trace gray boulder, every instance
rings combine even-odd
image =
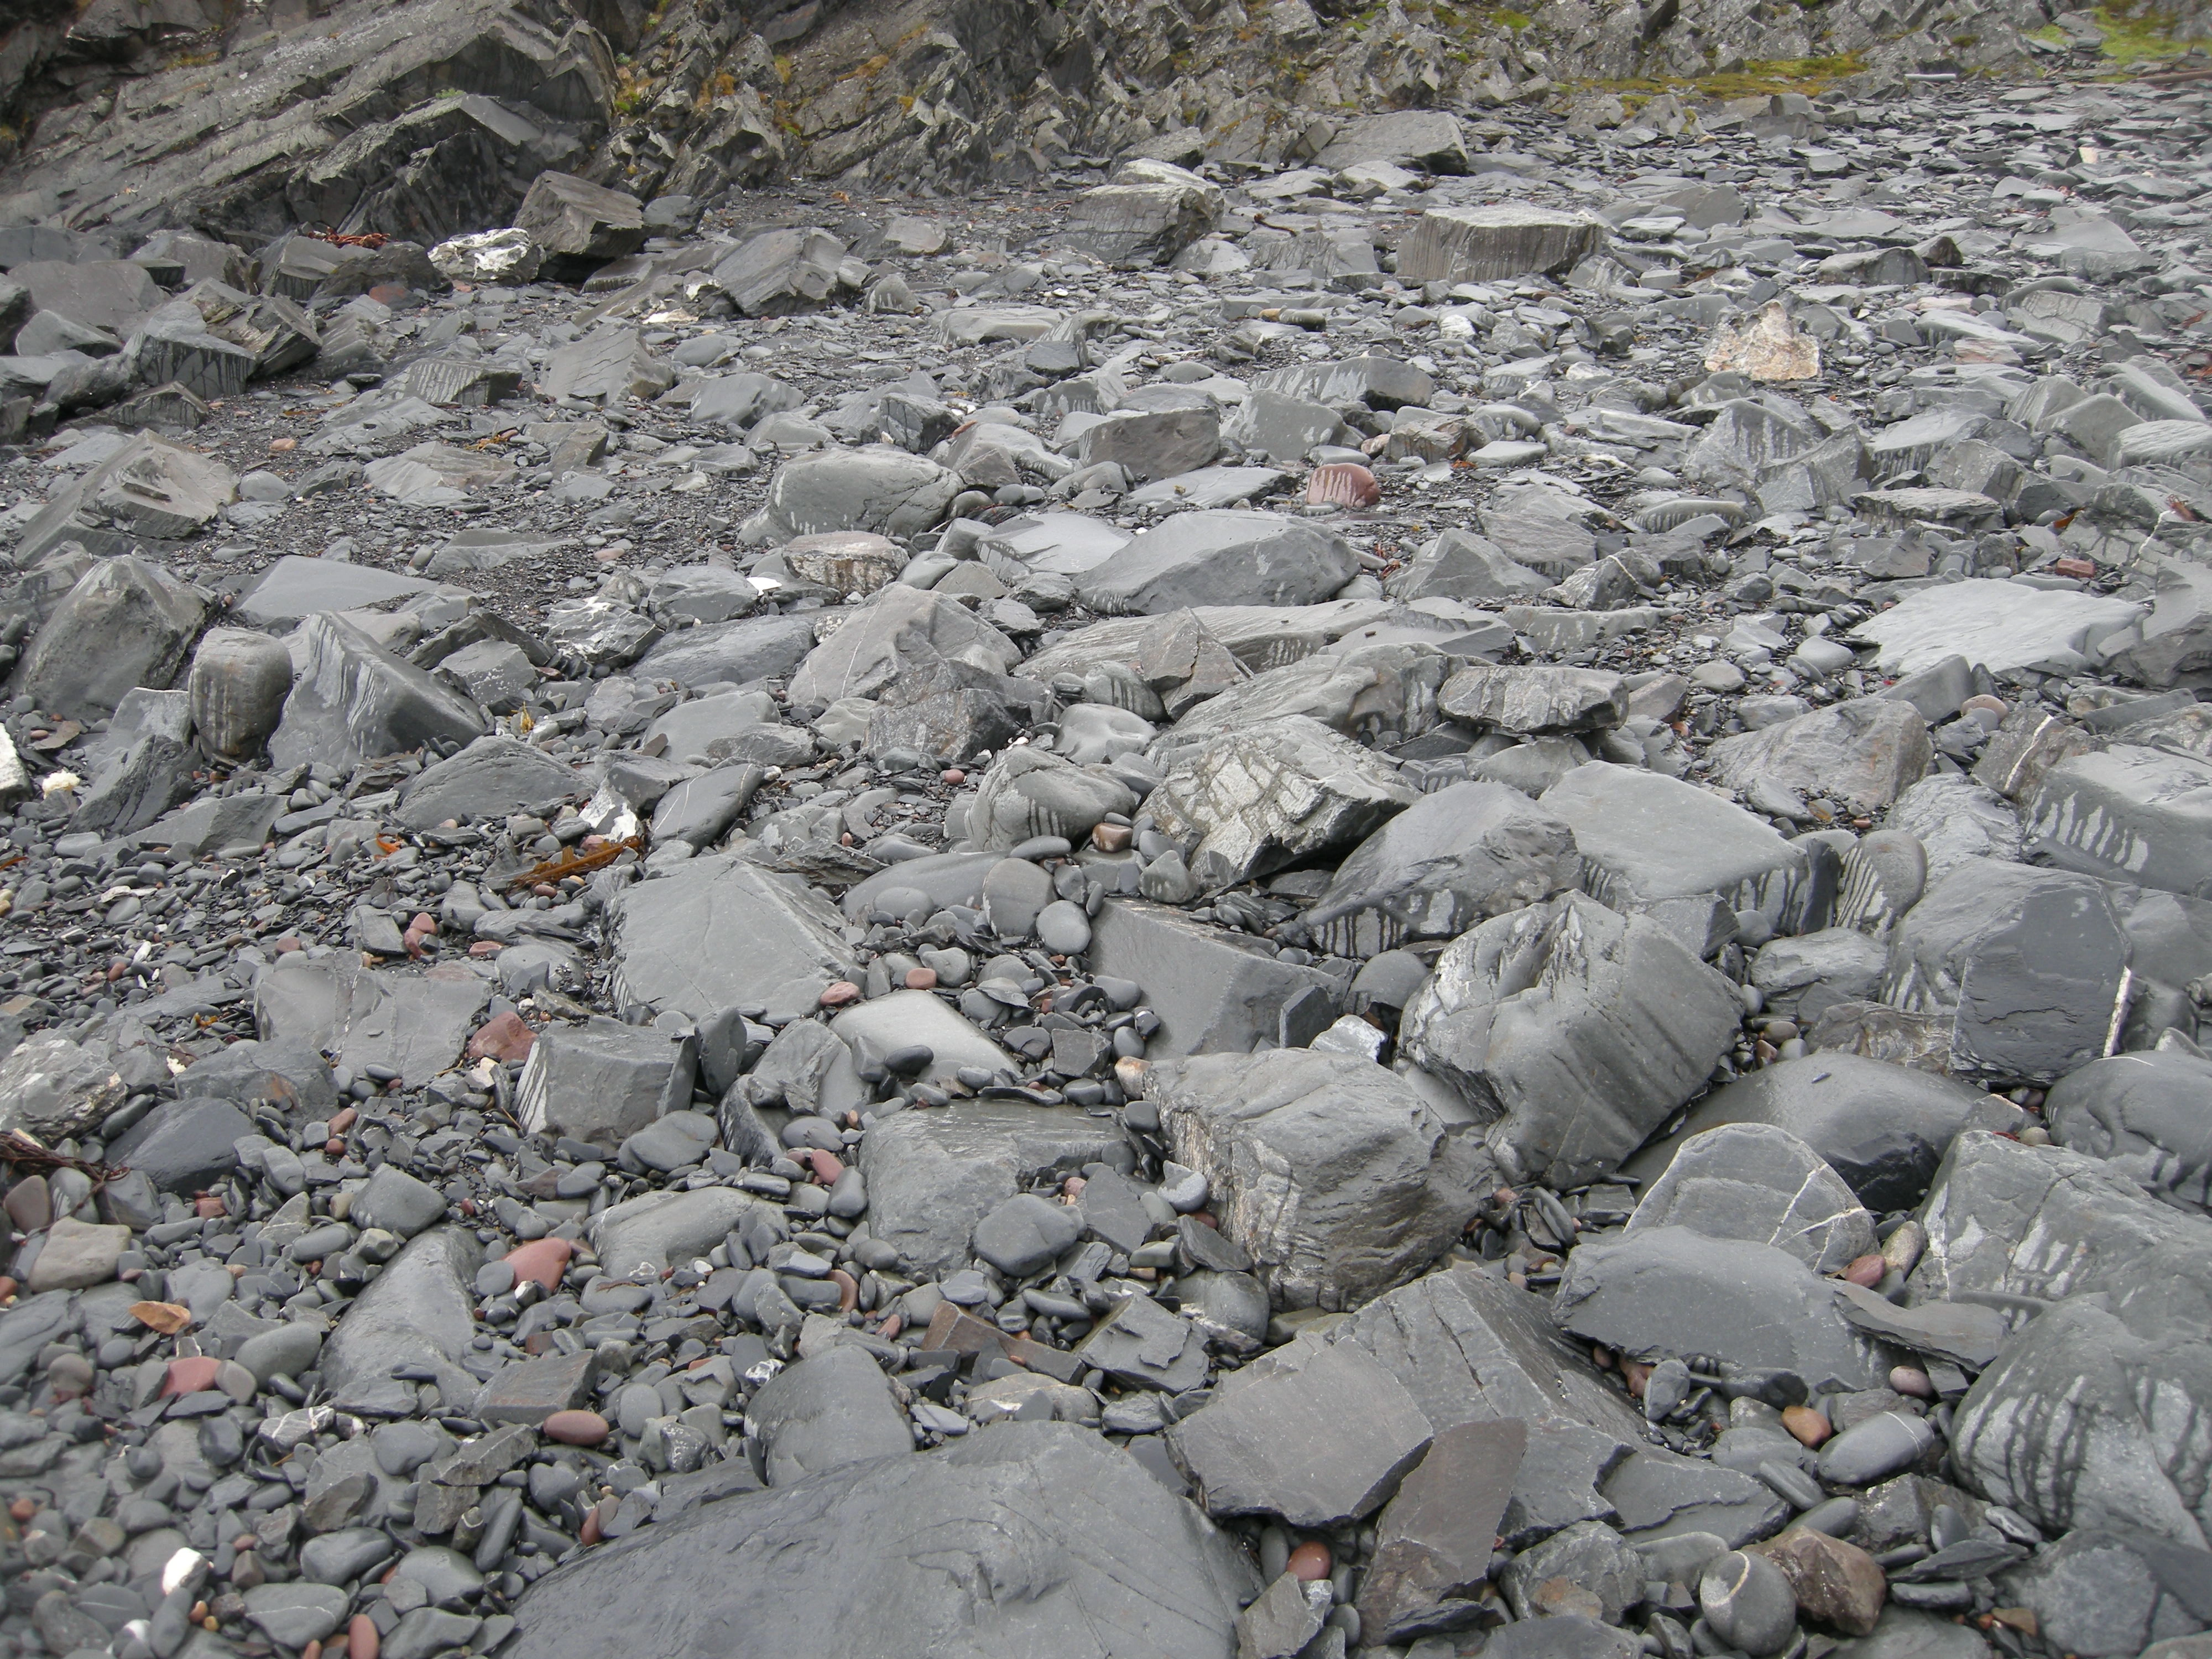
[[[660,639],[637,660],[633,672],[641,679],[668,680],[690,687],[725,681],[738,684],[789,675],[813,647],[815,638],[812,621],[804,614],[731,619],[683,629]]]
[[[1131,814],[1137,810],[1137,798],[1127,787],[1103,771],[1079,767],[1050,751],[1024,746],[1006,750],[992,763],[981,781],[969,816],[968,841],[977,848],[1006,849],[1039,836],[1061,836],[1079,846],[1108,813]]]
[[[1300,1046],[1330,1024],[1342,1007],[1342,988],[1321,969],[1287,963],[1242,933],[1219,929],[1161,905],[1116,899],[1105,902],[1096,918],[1088,960],[1094,974],[1139,983],[1162,1024],[1147,1043],[1147,1054],[1156,1059],[1218,1052],[1246,1054],[1260,1043]]]
[[[564,173],[546,170],[534,179],[515,211],[514,225],[527,234],[531,242],[548,255],[604,263],[637,251],[647,235],[642,206],[636,198]]]
[[[1340,863],[1327,890],[1300,921],[1309,935],[1332,954],[1366,958],[1412,939],[1454,938],[1495,915],[1546,900],[1579,882],[1581,861],[1571,831],[1564,822],[1507,785],[1468,781],[1424,795],[1363,842]]]
[[[538,1659],[594,1659],[625,1646],[666,1655],[729,1645],[734,1630],[746,1648],[768,1652],[1006,1654],[1048,1651],[1065,1659],[1230,1659],[1239,1607],[1261,1588],[1245,1557],[1194,1508],[1097,1435],[1067,1424],[1015,1421],[970,1436],[927,1457],[897,1456],[848,1466],[784,1488],[704,1504],[541,1578],[515,1607],[520,1645]],[[846,1563],[836,1595],[823,1595],[823,1563]]]
[[[1875,1248],[1874,1218],[1839,1176],[1809,1147],[1786,1131],[1761,1124],[1743,1123],[1716,1127],[1685,1139],[1662,1176],[1645,1190],[1627,1224],[1629,1233],[1652,1227],[1684,1226],[1711,1237],[1746,1239],[1785,1250],[1818,1273],[1833,1273]]]
[[[1340,536],[1320,525],[1274,514],[1218,509],[1178,514],[1079,575],[1077,592],[1085,603],[1101,612],[1158,614],[1194,605],[1304,605],[1329,599],[1359,571],[1357,552]]]
[[[1595,763],[1575,768],[1544,791],[1540,803],[1571,825],[1583,858],[1585,890],[1617,910],[1641,910],[1674,898],[1717,896],[1735,911],[1758,910],[1782,933],[1823,926],[1833,888],[1833,866],[1815,859],[1802,842],[1784,841],[1765,821],[1692,784],[1644,769]]]
[[[2212,1403],[2212,1224],[2197,1221],[2186,1232],[2134,1257],[2124,1272],[2108,1278],[2102,1293],[2070,1296],[2017,1331],[1956,1409],[1952,1451],[1965,1481],[1975,1491],[2026,1516],[2049,1532],[2112,1525],[2138,1528],[2201,1551],[2209,1517],[2202,1464],[2167,1426],[2177,1418],[2199,1417]]]
[[[203,637],[195,650],[187,681],[193,725],[204,744],[216,754],[234,760],[252,755],[276,727],[295,678],[290,655],[282,641],[258,632],[238,629],[214,629]]]
[[[1187,750],[1222,733],[1249,731],[1291,714],[1310,718],[1349,738],[1370,743],[1419,735],[1436,723],[1437,690],[1449,664],[1434,647],[1420,643],[1347,644],[1268,668],[1220,688],[1208,683],[1212,670],[1226,671],[1234,656],[1194,623],[1192,631],[1200,636],[1189,658],[1192,672],[1178,690],[1170,675],[1181,675],[1184,664],[1180,639],[1159,641],[1139,660],[1139,672],[1160,693],[1177,722],[1152,747],[1151,757],[1158,765],[1170,766]],[[1169,620],[1178,623],[1194,616],[1186,612]]]
[[[1441,711],[1478,729],[1528,736],[1601,732],[1620,725],[1627,716],[1627,692],[1620,676],[1608,672],[1550,666],[1498,666],[1477,665],[1461,669],[1440,690],[1437,702]]]
[[[2212,894],[2212,764],[2194,757],[2130,744],[2116,744],[2107,749],[2065,758],[2045,774],[2026,814],[2026,828],[2036,851],[2054,864],[2111,880],[2150,886],[2203,898]]]
[[[603,1146],[611,1152],[631,1134],[670,1112],[689,1108],[696,1073],[696,1042],[672,1041],[665,1031],[598,1018],[580,1024],[556,1024],[538,1035],[516,1089],[515,1113],[528,1131]]]
[[[807,1477],[858,1462],[914,1452],[913,1436],[889,1381],[869,1352],[852,1345],[836,1345],[781,1370],[760,1389],[747,1404],[747,1433],[761,1443],[766,1481],[770,1487],[789,1486]]]
[[[1588,1241],[1571,1253],[1553,1309],[1554,1320],[1572,1334],[1646,1361],[1705,1355],[1739,1367],[1790,1370],[1814,1389],[1832,1382],[1852,1389],[1870,1387],[1877,1375],[1872,1351],[1836,1310],[1832,1286],[1784,1249],[1741,1238],[1713,1238],[1679,1225],[1639,1229],[1611,1241]]]
[[[685,1011],[699,1018],[742,1001],[806,1012],[815,1006],[823,987],[858,972],[835,907],[810,889],[739,860],[703,857],[680,866],[666,877],[628,886],[610,907],[606,921],[619,1000]]]
[[[1200,1487],[1206,1509],[1213,1516],[1271,1513],[1299,1528],[1330,1527],[1364,1517],[1381,1507],[1431,1446],[1434,1432],[1413,1397],[1384,1367],[1351,1345],[1320,1345],[1273,1354],[1208,1405],[1177,1423],[1168,1436],[1180,1460]]]
[[[2104,1054],[2112,1045],[2128,991],[2130,945],[2106,887],[2090,876],[1981,860],[1963,865],[1945,878],[1903,917],[1893,932],[1881,1000],[1905,1011],[1951,1019],[1950,1068],[1954,1075],[2046,1084]]]
[[[1080,1173],[1086,1164],[1103,1162],[1124,1170],[1134,1168],[1127,1144],[1112,1121],[1094,1121],[1075,1109],[1040,1109],[1023,1103],[968,1099],[943,1110],[897,1112],[881,1118],[861,1143],[859,1166],[868,1189],[871,1235],[893,1247],[920,1274],[942,1274],[965,1265],[975,1225],[1006,1200],[1042,1182]]]
[[[449,1404],[465,1404],[475,1397],[478,1383],[459,1363],[477,1333],[471,1283],[478,1264],[479,1247],[472,1236],[453,1228],[438,1227],[417,1236],[386,1266],[379,1277],[354,1300],[321,1348],[319,1364],[324,1385],[342,1409],[380,1399],[385,1406],[376,1415],[412,1415],[415,1388],[404,1382],[396,1386],[408,1403],[392,1410],[394,1366],[427,1366],[436,1376],[436,1386]]]
[[[1521,203],[1504,203],[1482,207],[1430,210],[1422,215],[1400,247],[1399,277],[1407,283],[1483,283],[1532,274],[1565,271],[1605,245],[1606,226],[1589,214]]]
[[[1406,1055],[1451,1085],[1492,1127],[1489,1142],[1510,1178],[1534,1178],[1565,1188],[1608,1174],[1703,1085],[1738,1032],[1742,1006],[1728,981],[1654,921],[1620,915],[1578,893],[1495,918],[1455,939],[1438,959],[1430,981],[1406,1009],[1399,1036]]]
[[[1908,1284],[1911,1304],[1961,1300],[1978,1295],[2047,1301],[2127,1286],[2149,1256],[2171,1243],[2205,1237],[2212,1223],[2160,1201],[2098,1160],[2057,1148],[2033,1148],[1987,1131],[1969,1130],[1955,1140],[1920,1212],[1929,1241]]]
[[[2212,1060],[2178,1049],[2121,1054],[2096,1061],[2065,1077],[2051,1089],[2045,1103],[2045,1116],[2053,1139],[2063,1147],[2095,1158],[2159,1196],[2202,1209],[2212,1205],[2212,1115],[2204,1107],[2212,1096]]]
[[[1224,207],[1221,191],[1194,173],[1161,162],[1140,161],[1124,167],[1114,183],[1085,191],[1073,204],[1057,240],[1116,267],[1140,267],[1166,263],[1217,227]]]
[[[836,531],[869,531],[902,539],[937,526],[962,488],[958,475],[930,461],[885,445],[858,450],[831,449],[798,457],[781,465],[770,484],[766,507],[744,527],[743,538],[750,545],[783,544],[799,536]]]
[[[1281,1306],[1356,1306],[1424,1267],[1459,1236],[1488,1181],[1484,1161],[1469,1139],[1453,1134],[1418,1090],[1382,1066],[1347,1055],[1282,1048],[1257,1055],[1218,1054],[1157,1064],[1147,1072],[1146,1088],[1178,1161],[1206,1176],[1222,1231],[1253,1260],[1253,1270]]]
[[[941,656],[996,674],[1006,674],[1020,659],[1020,651],[1008,637],[949,597],[896,583],[882,590],[811,651],[791,678],[790,697],[793,703],[829,704],[847,697],[874,697],[902,673]]]
[[[1648,1147],[1624,1167],[1650,1187],[1692,1139],[1729,1124],[1764,1125],[1784,1132],[1837,1173],[1868,1209],[1878,1214],[1911,1208],[1923,1198],[1952,1141],[1966,1127],[2009,1128],[2020,1122],[2020,1110],[2003,1099],[1924,1071],[1852,1054],[1826,1052],[1800,1059],[1777,1061],[1714,1091],[1693,1105],[1676,1137]]]
[[[13,682],[15,691],[49,715],[88,721],[112,714],[126,692],[137,686],[164,689],[173,684],[204,613],[201,599],[159,566],[125,555],[97,562],[87,570],[47,618],[25,651]]]
[[[1968,860],[1984,859],[2017,863],[2021,859],[2023,836],[2018,812],[2001,794],[1964,775],[1938,775],[1929,776],[1903,792],[1887,817],[1889,828],[1911,833],[1921,842],[1926,856],[1926,883],[1932,887]]]
[[[1778,724],[1720,740],[1710,751],[1717,779],[1741,791],[1759,782],[1802,794],[1825,796],[1863,812],[1885,808],[1925,773],[1934,757],[1926,723],[1910,704],[1875,698],[1856,698],[1820,708]]]
[[[428,829],[450,819],[492,817],[558,803],[578,793],[581,781],[569,769],[536,747],[501,735],[478,738],[458,753],[426,769],[403,787],[398,820],[410,829]]]
[[[1288,715],[1255,730],[1223,733],[1180,757],[1145,803],[1163,833],[1187,843],[1190,872],[1205,890],[1218,890],[1333,847],[1356,842],[1418,797],[1383,758],[1304,715]]]
[[[423,671],[380,649],[368,635],[332,613],[309,617],[296,636],[297,676],[269,745],[271,761],[278,769],[318,762],[343,771],[366,761],[434,741],[469,744],[485,730],[485,717],[471,701]]]
[[[2142,1652],[2162,1659],[2187,1659],[2212,1643],[2203,1632],[2212,1627],[2212,1556],[2200,1544],[2180,1542],[2124,1516],[2107,1523],[2083,1525],[1998,1578],[1996,1586],[2008,1602],[2033,1613],[2042,1638],[2085,1659],[2117,1659]]]
[[[1464,530],[1448,530],[1424,545],[1407,564],[1385,581],[1385,592],[1401,600],[1442,598],[1472,601],[1527,599],[1553,586],[1550,579],[1520,564],[1487,538]]]

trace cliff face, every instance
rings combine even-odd
[[[829,0],[671,0],[650,14],[636,0],[31,0],[0,43],[0,113],[9,124],[0,218],[143,229],[184,223],[252,240],[302,221],[424,239],[505,223],[532,176],[553,165],[638,192],[706,196],[789,176],[932,192],[1136,149],[1170,159],[1275,166],[1316,154],[1352,113],[1431,106],[1471,110],[1534,100],[1565,100],[1587,83],[1697,76],[1818,58],[1863,80],[1870,96],[1917,70],[2017,67],[2031,56],[2022,33],[2047,22],[2043,0],[1650,0],[1643,5],[1560,0],[1528,14],[1390,3],[1340,15],[1297,0],[923,0],[881,6]]]

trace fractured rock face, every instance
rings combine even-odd
[[[1181,758],[1146,803],[1164,833],[1194,842],[1188,866],[1194,878],[1207,890],[1224,887],[1325,848],[1356,841],[1385,817],[1413,802],[1415,796],[1380,758],[1303,715],[1280,719],[1261,732],[1222,735]]]
[[[859,1462],[783,1488],[705,1504],[613,1549],[586,1553],[572,1568],[536,1584],[516,1610],[524,1644],[547,1659],[581,1659],[634,1641],[671,1653],[723,1638],[735,1621],[750,1641],[777,1647],[825,1644],[853,1653],[967,1645],[978,1653],[1039,1644],[1086,1659],[1169,1659],[1231,1651],[1237,1607],[1261,1587],[1247,1560],[1195,1509],[1097,1436],[1067,1424],[1019,1422],[968,1437],[939,1455]],[[860,1574],[826,1604],[818,1595],[817,1563],[859,1538],[876,1540],[854,1558]],[[983,1589],[1018,1577],[1041,1587],[1017,1601]],[[695,1593],[708,1576],[725,1587],[711,1599]]]
[[[312,616],[300,629],[295,656],[296,676],[280,722],[269,741],[271,757],[280,766],[319,763],[343,767],[433,741],[471,743],[486,725],[480,709],[463,695],[410,664],[381,650],[365,635],[334,614]]]
[[[132,686],[168,687],[173,682],[204,611],[199,599],[156,565],[126,556],[101,561],[85,572],[40,629],[16,672],[15,689],[33,699],[35,705],[67,717],[89,720],[112,713]]]
[[[1742,1006],[1726,981],[1653,921],[1620,915],[1578,894],[1486,921],[1447,947],[1429,981],[1406,1010],[1400,1040],[1413,1062],[1445,1080],[1492,1127],[1489,1142],[1504,1168],[1564,1188],[1607,1174],[1700,1087],[1735,1038]]]
[[[1875,1247],[1874,1218],[1840,1176],[1802,1142],[1778,1127],[1747,1123],[1713,1128],[1683,1140],[1663,1176],[1645,1190],[1628,1224],[1628,1231],[1679,1224],[1716,1238],[1745,1238],[1785,1250],[1820,1274],[1836,1273]]]
[[[1253,1260],[1253,1271],[1283,1306],[1356,1306],[1425,1265],[1459,1235],[1482,1184],[1484,1161],[1469,1139],[1451,1133],[1418,1091],[1383,1067],[1351,1057],[1285,1049],[1254,1056],[1206,1055],[1152,1068],[1146,1085],[1179,1162],[1206,1175],[1223,1231]]]
[[[1588,215],[1506,202],[1492,206],[1461,209],[1432,209],[1424,213],[1400,250],[1399,274],[1402,281],[1422,283],[1496,281],[1529,274],[1564,271],[1604,245],[1605,225]]]
[[[1358,571],[1357,553],[1343,538],[1322,526],[1270,514],[1211,509],[1177,515],[1080,574],[1077,592],[1099,611],[1156,614],[1191,606],[1245,605],[1288,605],[1316,603],[1331,597]]]
[[[1909,704],[1855,698],[1717,743],[1711,752],[1716,777],[1741,790],[1761,782],[1807,794],[1826,795],[1863,812],[1886,807],[1925,773],[1934,756],[1924,720]]]
[[[1893,936],[1881,1000],[1910,1012],[1951,1018],[1951,1067],[1955,1074],[2050,1081],[2110,1051],[2116,1041],[2126,991],[2130,945],[2106,889],[2089,877],[1976,860],[1949,874],[1901,920]]]
[[[1363,842],[1339,866],[1329,887],[1301,921],[1307,932],[1335,954],[1368,958],[1413,939],[1452,939],[1494,915],[1541,902],[1579,882],[1581,864],[1571,830],[1508,785],[1470,781],[1425,795]]]
[[[1019,649],[1004,635],[947,597],[895,584],[881,592],[813,650],[792,676],[791,694],[793,702],[827,704],[842,698],[873,696],[902,672],[937,657],[953,659],[995,673],[1004,673],[1019,659]]]

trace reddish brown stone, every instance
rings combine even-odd
[[[518,1284],[526,1279],[538,1283],[549,1294],[556,1291],[574,1250],[568,1240],[548,1237],[520,1244],[503,1259],[514,1268]]]
[[[1310,475],[1305,499],[1309,505],[1333,504],[1362,508],[1376,505],[1381,499],[1380,485],[1369,468],[1357,463],[1340,462],[1317,466]]]
[[[1797,1405],[1784,1408],[1781,1414],[1784,1427],[1802,1444],[1809,1448],[1819,1447],[1832,1432],[1832,1426],[1823,1413],[1808,1407]]]
[[[832,982],[823,990],[819,998],[820,1006],[827,1007],[839,1007],[847,1006],[859,1000],[861,994],[860,988],[848,981],[837,981]]]
[[[938,983],[938,975],[935,969],[925,967],[920,967],[908,970],[904,981],[906,988],[916,990],[928,990],[935,988]]]
[[[1330,1551],[1326,1544],[1318,1540],[1309,1540],[1299,1545],[1290,1553],[1286,1564],[1286,1571],[1304,1582],[1316,1582],[1329,1576],[1333,1568]]]
[[[161,1390],[162,1396],[170,1396],[205,1392],[215,1389],[222,1362],[210,1355],[175,1358],[169,1362]]]
[[[541,1431],[548,1438],[562,1443],[580,1446],[594,1446],[605,1442],[611,1431],[607,1420],[597,1413],[586,1410],[572,1410],[555,1413],[545,1419]]]
[[[534,1045],[534,1033],[518,1013],[509,1009],[490,1018],[471,1038],[467,1051],[470,1058],[476,1060],[489,1058],[504,1062],[526,1060]]]
[[[1802,1611],[1808,1617],[1856,1637],[1871,1633],[1886,1600],[1887,1581],[1883,1570],[1867,1552],[1843,1540],[1804,1527],[1796,1527],[1769,1541],[1747,1547],[1747,1552],[1766,1555],[1789,1581]]]

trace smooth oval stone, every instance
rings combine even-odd
[[[1884,1412],[1857,1424],[1826,1443],[1819,1455],[1819,1478],[1831,1485],[1863,1486],[1884,1479],[1912,1465],[1936,1443],[1936,1431],[1925,1419],[1900,1412]]]
[[[297,1559],[301,1576],[318,1583],[343,1584],[356,1580],[390,1559],[395,1548],[392,1541],[380,1528],[350,1528],[320,1534],[301,1544]]]
[[[586,1410],[566,1410],[553,1413],[545,1419],[541,1430],[546,1437],[561,1443],[580,1446],[594,1446],[605,1442],[611,1430],[606,1419],[597,1413]]]
[[[1040,942],[1047,951],[1060,955],[1073,955],[1088,950],[1092,931],[1090,919],[1082,906],[1068,899],[1060,899],[1045,906],[1036,917],[1036,931]]]
[[[1073,850],[1071,842],[1063,836],[1041,835],[1024,840],[1010,849],[1008,856],[1018,860],[1034,860],[1069,856]]]
[[[1806,1510],[1793,1524],[1833,1537],[1844,1537],[1857,1524],[1861,1507],[1856,1499],[1835,1497]]]
[[[1773,1563],[1762,1557],[1732,1550],[1706,1565],[1698,1585],[1698,1601],[1707,1623],[1725,1645],[1759,1659],[1782,1651],[1796,1635],[1796,1601],[1788,1579]]]
[[[982,887],[984,907],[993,928],[1001,939],[1014,940],[1031,933],[1040,912],[1054,899],[1051,879],[1037,865],[1011,855],[993,866],[985,877]]]

